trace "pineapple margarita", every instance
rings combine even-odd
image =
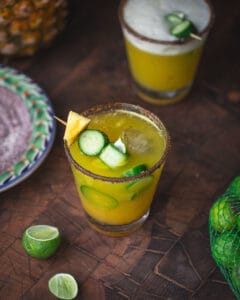
[[[148,216],[150,207],[167,154],[169,147],[169,136],[162,122],[153,114],[137,106],[126,104],[117,103],[115,104],[98,106],[85,112],[82,116],[69,114],[65,135],[65,144],[66,152],[72,168],[78,193],[89,223],[100,232],[110,235],[115,236],[128,234],[141,226]],[[78,120],[78,124],[74,125],[74,120]],[[79,123],[78,117],[82,118]]]
[[[183,98],[189,91],[193,81],[204,43],[208,33],[212,19],[212,14],[210,6],[206,0],[122,0],[119,9],[119,16],[124,36],[128,59],[137,92],[140,97],[148,101],[158,104],[166,104],[176,102]]]

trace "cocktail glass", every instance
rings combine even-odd
[[[112,103],[94,107],[82,113],[83,115],[93,120],[96,115],[109,111],[113,114],[119,111],[123,111],[140,117],[143,122],[152,124],[154,129],[157,133],[155,137],[161,140],[162,149],[154,149],[154,154],[158,153],[155,163],[146,170],[129,177],[113,177],[101,175],[93,172],[98,169],[98,163],[94,157],[90,164],[91,170],[87,169],[83,164],[84,156],[82,157],[82,161],[77,160],[77,154],[73,151],[65,144],[65,151],[71,166],[75,181],[77,190],[79,194],[83,209],[90,225],[98,231],[104,234],[112,236],[118,236],[127,235],[139,228],[149,216],[150,208],[157,186],[170,146],[170,142],[168,132],[159,118],[152,113],[138,106],[124,103]],[[130,128],[130,132],[136,130],[130,120],[129,123],[125,129]],[[115,130],[113,124],[106,124],[106,127],[111,127],[111,132]],[[137,161],[140,165],[143,161]],[[143,152],[142,157],[147,154]]]
[[[141,33],[137,28],[141,28],[142,32],[146,30],[141,27],[152,27],[156,30],[151,22],[151,25],[141,23],[141,18],[138,19],[132,27],[126,19],[125,12],[126,7],[131,0],[122,0],[119,7],[119,17],[123,33],[130,70],[132,75],[136,92],[142,99],[155,104],[169,104],[177,102],[184,98],[188,93],[193,83],[203,48],[205,42],[213,21],[213,12],[208,0],[191,1],[193,5],[201,1],[208,13],[208,19],[202,29],[195,38],[191,37],[183,39],[173,39],[172,37],[168,40],[165,35],[165,39],[155,37],[153,38]],[[164,9],[170,13],[174,2],[174,6],[181,10],[181,4],[178,0],[174,1],[166,0]],[[162,14],[162,26],[168,28],[169,25]],[[164,1],[146,1],[145,2],[148,6],[152,4],[162,3]],[[139,8],[140,14],[144,12],[144,6]],[[134,10],[130,13],[136,15],[139,13]],[[202,22],[200,14],[197,21]],[[153,19],[159,17],[154,13]],[[141,7],[143,0],[138,2]],[[169,11],[165,8],[169,5]],[[166,35],[167,29],[164,29]],[[194,16],[187,16],[190,18]]]

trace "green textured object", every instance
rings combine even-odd
[[[240,264],[237,265],[237,266],[233,268],[231,276],[232,276],[233,285],[238,289],[240,289]]]
[[[236,223],[237,219],[234,214],[234,212],[231,206],[229,199],[226,195],[224,195],[219,198],[217,202],[215,202],[210,211],[209,220],[209,221],[211,225],[216,231],[221,232],[225,230],[231,230]]]
[[[239,176],[235,178],[232,182],[228,188],[226,192],[232,197],[235,198],[239,201],[240,201],[240,176]]]
[[[240,176],[237,176],[230,184],[223,195],[220,196],[210,209],[209,218],[210,244],[213,258],[224,276],[237,299],[240,300]]]
[[[218,264],[223,266],[226,267],[230,267],[230,268],[234,267],[240,255],[239,239],[237,235],[233,233],[228,233],[227,231],[217,236],[212,246],[212,254],[215,260]]]

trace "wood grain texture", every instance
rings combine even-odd
[[[106,0],[79,1],[70,0],[70,14],[66,29],[50,48],[42,51],[30,58],[12,59],[1,58],[1,62],[18,69],[30,76],[46,90],[59,117],[66,119],[69,110],[81,111],[93,105],[105,102],[122,101],[138,104],[154,112],[163,120],[170,132],[173,146],[154,200],[150,217],[144,226],[137,232],[128,237],[112,238],[102,236],[92,230],[86,222],[75,188],[71,171],[64,153],[62,139],[64,128],[58,124],[56,139],[52,151],[38,170],[22,183],[6,192],[0,194],[0,300],[15,300],[20,299],[27,300],[54,299],[47,289],[48,279],[54,274],[60,272],[68,272],[75,276],[79,285],[79,294],[77,299],[92,300],[124,300],[128,299],[147,300],[204,300],[233,300],[234,297],[211,257],[207,224],[209,209],[216,198],[222,193],[229,183],[240,172],[240,141],[239,137],[240,119],[239,93],[240,63],[239,21],[240,1],[232,0],[230,5],[224,0],[212,0],[216,15],[215,25],[210,35],[204,51],[196,81],[190,95],[181,103],[166,107],[159,107],[141,101],[134,93],[128,68],[123,41],[117,15],[118,1]],[[57,254],[48,260],[38,260],[28,257],[21,246],[21,237],[24,229],[33,224],[50,224],[59,227],[64,240]]]

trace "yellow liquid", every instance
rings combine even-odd
[[[123,182],[119,183],[115,182],[104,181],[85,174],[78,170],[72,165],[73,172],[78,192],[84,209],[89,216],[98,222],[103,224],[118,225],[128,224],[142,217],[148,210],[152,201],[163,165],[163,163],[154,173],[149,176],[142,179],[131,186],[132,182]],[[115,169],[111,169],[103,163],[96,157],[90,157],[83,154],[79,149],[77,140],[70,148],[71,155],[78,164],[95,174],[110,177],[123,177],[124,172],[139,164],[146,164],[148,168],[152,166],[161,158],[166,148],[166,137],[154,124],[138,114],[117,110],[119,111],[98,114],[94,116],[90,116],[91,121],[88,127],[103,131],[109,138],[110,142],[114,142],[121,136],[132,134],[137,134],[141,136],[139,147],[136,151],[132,146],[128,148],[129,157],[126,165]]]
[[[126,49],[132,75],[137,83],[144,88],[158,92],[169,92],[178,90],[185,87],[190,87],[195,75],[201,54],[202,50],[202,45],[189,52],[177,55],[159,55],[143,51],[136,47],[125,38]],[[183,92],[182,96],[176,98],[172,97],[172,101],[180,100],[186,93]],[[171,102],[171,99],[159,99],[167,102]],[[144,99],[151,101],[151,95],[148,99]]]

